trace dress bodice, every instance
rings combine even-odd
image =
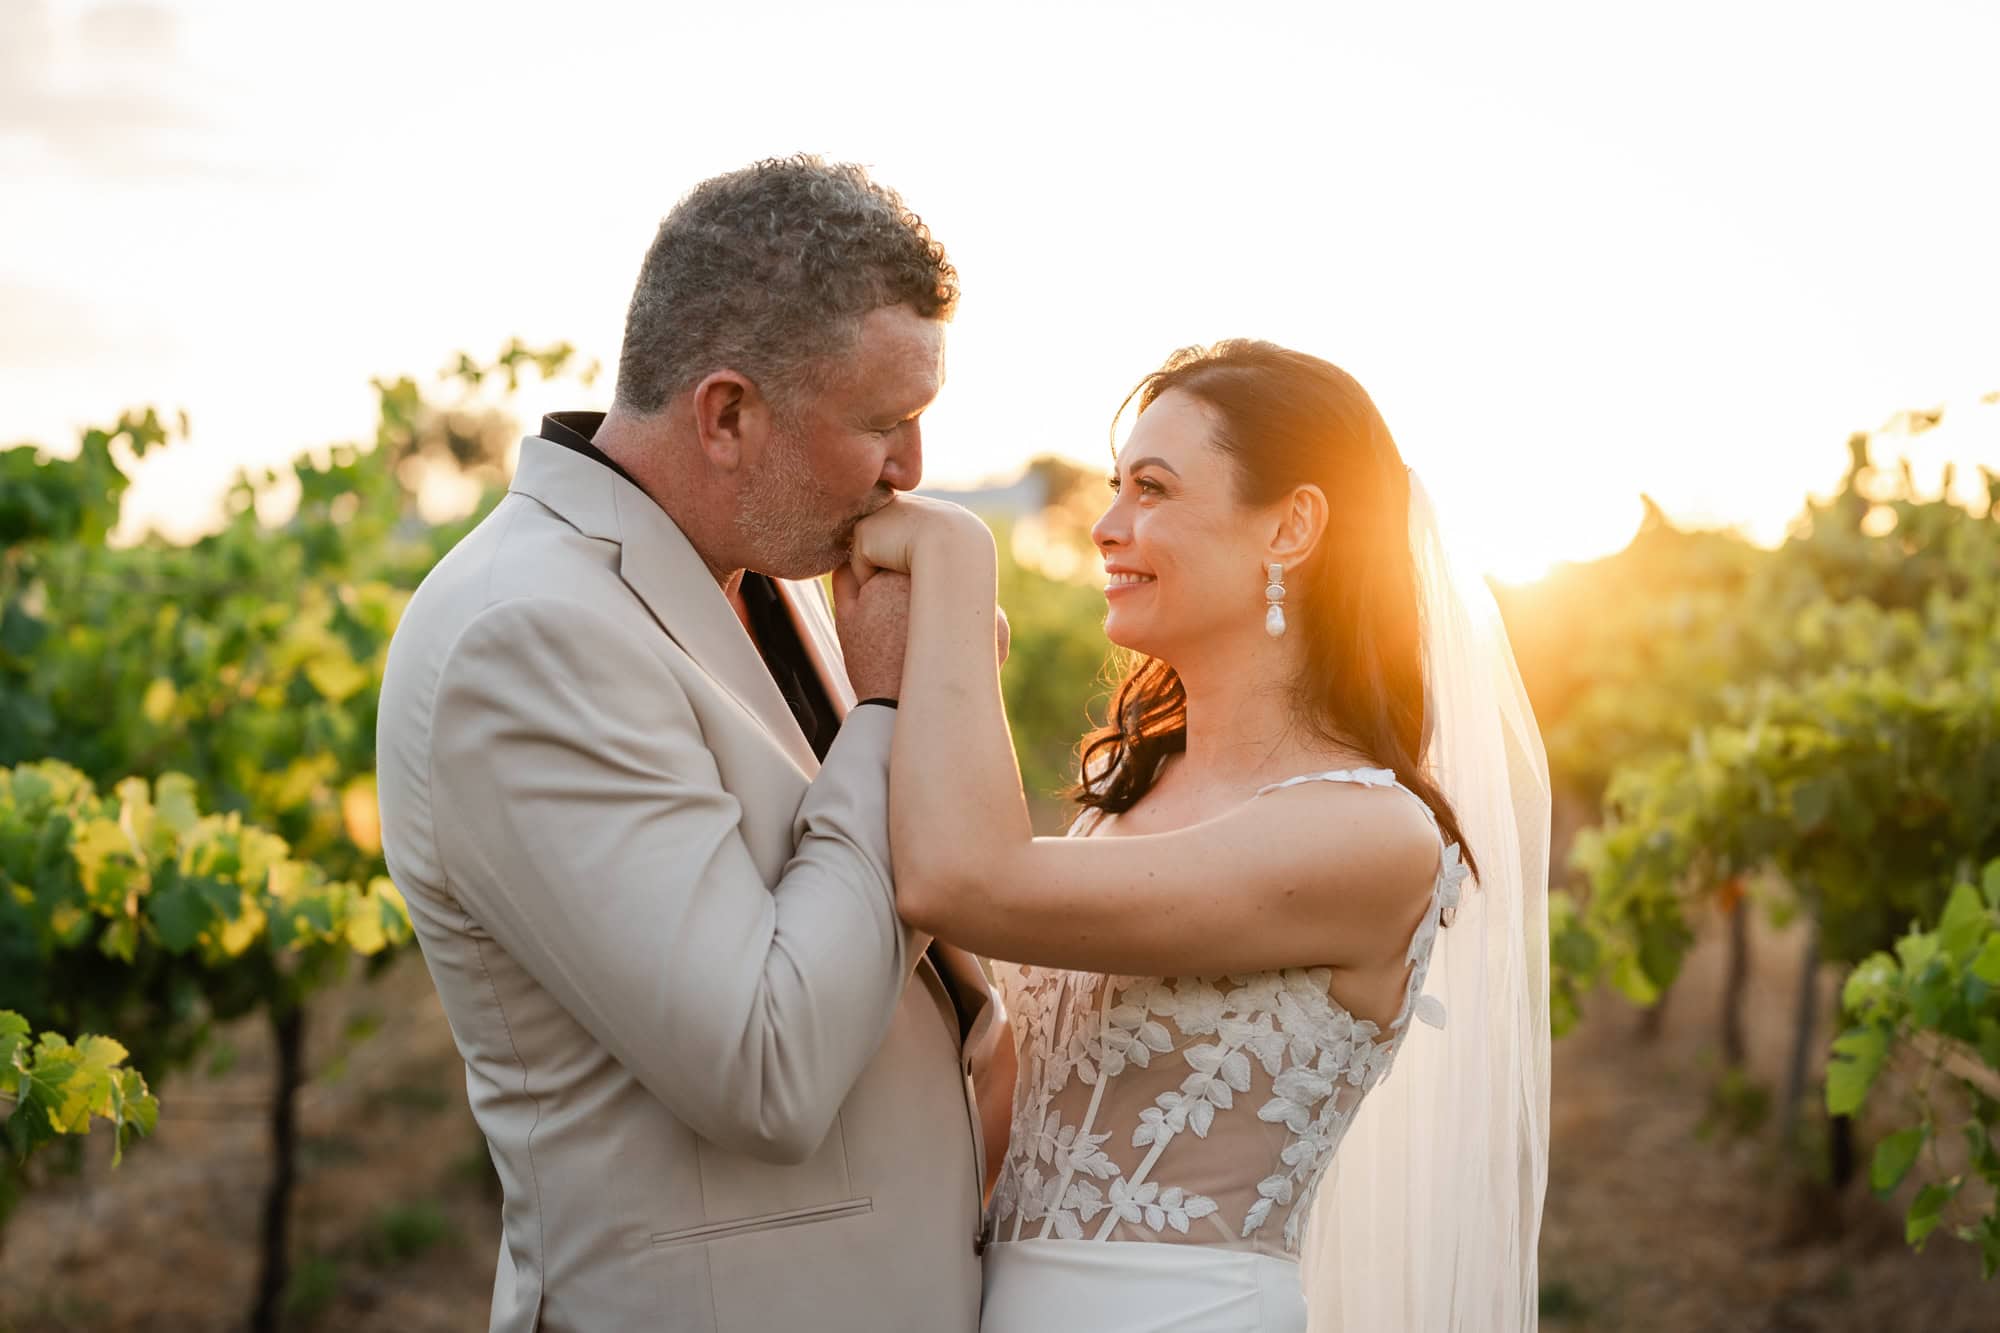
[[[1441,841],[1441,856],[1430,902],[1410,941],[1404,1002],[1386,1029],[1355,1017],[1331,997],[1332,968],[1297,968],[1235,976],[1132,977],[1000,963],[996,971],[1014,1028],[1020,1066],[1009,1145],[990,1208],[995,1242],[1043,1239],[1178,1242],[1296,1257],[1314,1191],[1367,1092],[1387,1074],[1413,1017],[1441,1027],[1443,1007],[1422,992],[1436,932],[1455,908],[1466,872],[1457,847]],[[1257,793],[1319,780],[1403,789],[1389,770],[1361,769],[1302,775]],[[1097,827],[1080,819],[1071,836],[1085,836]]]

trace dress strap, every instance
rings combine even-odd
[[[1261,787],[1255,796],[1312,782],[1339,782],[1377,788],[1395,788],[1414,799],[1442,840],[1443,835],[1434,813],[1426,802],[1397,780],[1393,770],[1382,768],[1357,768],[1304,774]]]
[[[1349,783],[1371,787],[1400,786],[1392,770],[1380,768],[1355,768],[1303,774],[1261,787],[1255,795],[1260,796],[1270,792],[1318,781]]]

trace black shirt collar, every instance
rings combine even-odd
[[[540,433],[541,437],[590,458],[606,467],[639,489],[643,490],[629,472],[595,445],[594,436],[606,418],[606,413],[591,411],[568,411],[544,415]]]

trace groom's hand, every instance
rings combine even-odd
[[[910,576],[885,570],[874,570],[863,581],[848,564],[835,569],[832,578],[837,632],[856,699],[899,698],[909,624]]]

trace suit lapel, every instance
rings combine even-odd
[[[549,507],[587,535],[619,544],[619,574],[662,628],[712,680],[769,734],[808,779],[818,771],[818,762],[751,639],[715,579],[672,519],[641,491],[600,464],[539,436],[525,439],[512,488]]]
[[[621,482],[617,502],[626,537],[621,549],[620,574],[671,637],[778,741],[803,774],[809,777],[817,772],[818,762],[756,647],[714,577],[670,519],[644,494]]]

